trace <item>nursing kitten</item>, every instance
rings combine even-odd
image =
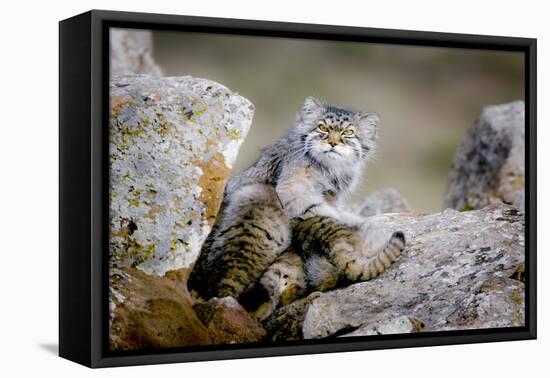
[[[280,255],[269,267],[257,282],[250,287],[240,296],[239,300],[241,304],[245,309],[253,314],[257,319],[262,320],[271,314],[279,305],[283,306],[292,303],[295,299],[299,298],[307,293],[307,287],[306,274],[303,261],[302,256],[293,249],[289,248]]]
[[[260,319],[264,319],[282,302],[289,302],[311,290],[325,291],[343,282],[356,282],[373,278],[382,272],[399,256],[405,245],[403,232],[391,232],[346,209],[344,200],[358,182],[365,163],[372,155],[375,145],[379,120],[377,114],[354,112],[308,97],[297,117],[295,127],[271,146],[265,149],[257,162],[241,173],[229,179],[225,189],[224,198],[216,223],[205,244],[189,280],[189,287],[205,299],[212,297],[233,296]]]
[[[291,221],[292,241],[291,247],[281,254],[256,283],[243,293],[240,298],[241,305],[259,319],[263,320],[273,312],[279,305],[283,306],[308,293],[316,291],[323,292],[347,284],[373,279],[386,270],[400,255],[405,246],[405,238],[403,233],[399,231],[393,233],[385,243],[379,243],[377,248],[368,236],[386,235],[386,230],[365,227],[361,228],[347,226],[330,217],[314,216],[306,219],[297,218]]]

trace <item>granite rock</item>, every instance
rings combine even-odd
[[[339,337],[343,337],[370,336],[373,335],[397,334],[421,332],[425,327],[423,323],[417,319],[411,318],[407,316],[392,316],[390,315],[379,321],[368,324],[348,333],[345,333]]]
[[[120,75],[145,74],[158,77],[162,75],[162,70],[155,62],[152,55],[153,51],[153,45],[152,32],[145,30],[110,28],[110,72],[111,76]]]
[[[444,203],[444,208],[452,208],[463,211],[482,208],[487,205],[494,203],[504,203],[513,205],[523,210],[525,206],[525,105],[521,100],[507,104],[485,107],[478,122],[467,133],[455,154],[448,180],[448,187]]]
[[[190,77],[159,78],[137,75],[112,78],[110,82],[110,136],[109,157],[110,179],[109,184],[110,206],[110,262],[112,267],[136,267],[147,273],[161,275],[171,270],[189,267],[196,259],[215,219],[223,194],[224,186],[241,145],[251,125],[254,109],[249,101],[216,82]]]
[[[358,335],[524,326],[525,311],[523,274],[525,218],[520,209],[504,204],[489,206],[481,210],[462,212],[448,209],[441,213],[427,215],[409,214],[383,214],[371,218],[391,228],[404,230],[407,240],[407,247],[400,259],[376,279],[323,293],[316,293],[277,310],[263,323],[270,340],[314,339],[347,334],[351,336]]]

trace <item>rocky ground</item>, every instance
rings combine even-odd
[[[494,205],[476,211],[462,212],[449,209],[437,214],[421,215],[410,213],[395,213],[379,215],[375,219],[390,227],[404,231],[408,242],[406,250],[398,262],[376,279],[324,293],[318,293],[279,309],[265,321],[265,327],[271,340],[320,338],[338,335],[350,336],[431,331],[521,326],[524,321],[524,286],[521,273],[524,261],[524,214],[514,207],[506,205]]]

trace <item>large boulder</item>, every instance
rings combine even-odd
[[[189,267],[196,259],[214,221],[222,198],[225,181],[228,177],[240,146],[251,125],[254,109],[249,101],[216,82],[190,77],[157,78],[148,76],[113,77],[110,82],[110,138],[109,156],[110,178],[109,184],[110,206],[110,262],[113,267],[135,266],[149,274],[163,275],[166,271]]]
[[[475,211],[461,212],[449,209],[441,213],[429,215],[405,214],[386,214],[375,216],[370,219],[381,222],[394,229],[404,230],[407,240],[407,248],[399,260],[378,278],[325,293],[316,293],[277,310],[264,323],[270,341],[320,338],[345,335],[351,336],[379,334],[524,326],[524,286],[522,275],[524,265],[525,225],[524,215],[518,208],[501,204]]]
[[[262,325],[244,310],[233,297],[215,298],[208,301],[194,304],[186,286],[186,280],[190,269],[181,269],[167,272],[164,276],[146,274],[137,268],[111,268],[109,282],[110,299],[109,334],[110,350],[131,350],[149,348],[165,348],[202,345],[246,343],[261,341],[267,335]]]
[[[120,75],[143,74],[154,76],[162,76],[162,70],[155,62],[152,55],[153,49],[152,35],[151,31],[143,30],[112,28],[109,30],[110,36],[109,46],[110,48],[110,72],[111,76]]]
[[[449,175],[449,183],[443,207],[464,210],[479,209],[487,205],[495,203],[504,203],[513,205],[523,210],[525,206],[525,108],[523,101],[518,101],[507,104],[485,107],[478,122],[467,133],[456,152]]]
[[[136,268],[112,268],[110,274],[109,284],[110,298],[110,311],[109,336],[110,350],[128,350],[148,348],[163,348],[210,344],[211,340],[207,329],[199,319],[193,309],[190,298],[184,283],[185,277],[186,271],[174,271],[163,277],[146,274]]]

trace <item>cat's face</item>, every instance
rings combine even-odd
[[[299,116],[298,125],[302,133],[303,147],[306,154],[327,166],[354,163],[368,158],[374,149],[379,119],[375,113],[357,113],[335,107],[319,101],[312,97],[308,97]]]

